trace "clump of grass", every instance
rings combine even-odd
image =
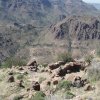
[[[57,58],[58,61],[70,62],[74,60],[73,59],[70,53],[68,53],[64,52],[64,53],[59,54]]]
[[[90,65],[94,57],[92,56],[94,55],[88,55],[85,57],[85,61]]]
[[[100,49],[98,49],[96,53],[99,58],[100,56]]]
[[[41,65],[44,67],[45,69],[48,65],[48,63],[45,63]]]
[[[67,81],[60,81],[57,86],[56,90],[62,90],[60,89],[70,90],[71,86],[72,86],[71,82]]]
[[[20,100],[24,97],[20,95],[16,95],[13,99],[14,100]]]
[[[41,91],[40,91],[36,92],[36,93],[32,98],[31,100],[45,100],[45,96],[47,96]]]
[[[17,79],[20,80],[21,80],[25,77],[24,76],[23,74],[19,74],[18,76],[17,74]]]
[[[93,82],[100,81],[100,67],[99,69],[100,66],[96,67],[95,68],[96,64],[94,67],[89,68],[87,72],[88,72],[88,74],[89,80]]]
[[[70,92],[65,92],[65,98],[67,99],[71,99],[76,96],[72,93]]]
[[[11,68],[13,66],[22,66],[26,65],[26,61],[18,58],[10,57],[12,58],[7,58],[1,65],[2,68]]]

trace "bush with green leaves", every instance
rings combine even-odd
[[[2,68],[11,68],[13,66],[22,66],[26,65],[26,61],[21,59],[11,57],[11,58],[6,59],[1,65]]]
[[[47,96],[41,91],[37,91],[35,95],[33,96],[31,100],[45,100],[45,96]]]
[[[100,56],[100,49],[98,49],[96,53],[99,58]]]
[[[73,59],[70,53],[68,53],[64,52],[64,53],[59,54],[57,60],[66,62],[70,62],[74,60]]]
[[[76,96],[72,93],[70,92],[65,92],[65,98],[67,99],[71,99]]]
[[[24,75],[20,74],[18,76],[17,74],[17,79],[20,80],[22,80],[24,77]]]
[[[15,100],[22,100],[23,96],[19,95],[17,95],[12,99]]]
[[[89,55],[85,57],[85,61],[89,64],[91,64],[92,61],[94,57],[92,56],[94,55]]]
[[[71,82],[67,81],[63,80],[65,81],[60,81],[57,86],[56,89],[57,90],[61,90],[62,89],[66,90],[70,90],[71,86],[72,86]]]

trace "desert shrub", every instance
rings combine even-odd
[[[87,71],[88,73],[89,80],[93,82],[98,81],[100,81],[100,63],[97,63],[93,64],[90,68],[89,67]]]
[[[22,80],[24,77],[24,75],[20,74],[18,76],[17,74],[17,79],[20,80]]]
[[[92,61],[94,57],[91,55],[89,55],[85,57],[85,61],[90,64],[91,64]]]
[[[98,49],[96,53],[99,58],[100,56],[100,49]]]
[[[56,90],[62,90],[60,89],[70,90],[71,86],[72,86],[71,82],[67,81],[60,81],[57,86]]]
[[[70,53],[68,53],[64,52],[64,53],[59,54],[57,58],[57,60],[66,62],[70,62],[74,60],[73,59]]]
[[[48,63],[45,63],[41,65],[44,67],[45,69],[48,65]]]
[[[76,96],[72,93],[70,92],[65,92],[65,98],[67,99],[71,99]]]
[[[20,100],[24,97],[20,95],[16,95],[13,99],[14,100]]]
[[[25,61],[21,59],[11,57],[11,58],[6,59],[1,65],[1,67],[6,68],[11,68],[13,66],[22,66],[26,65],[26,61]]]
[[[47,79],[43,77],[40,77],[39,79],[39,83],[41,83]]]
[[[40,91],[36,92],[36,93],[32,98],[31,100],[45,100],[45,96],[47,96],[41,91]]]

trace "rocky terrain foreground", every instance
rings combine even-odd
[[[47,65],[39,65],[38,62],[33,59],[28,62],[26,66],[13,66],[10,68],[1,68],[0,71],[0,100],[100,100],[100,83],[99,78],[100,80],[100,73],[99,75],[100,70],[99,65],[100,67],[100,58],[94,57],[92,60],[88,58],[88,60],[72,60],[69,62],[59,61],[55,63],[51,63]]]

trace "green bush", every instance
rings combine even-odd
[[[87,55],[89,56],[86,56],[85,61],[90,64],[91,64],[92,61],[94,57],[91,55]]]
[[[45,100],[45,96],[47,96],[41,91],[37,91],[39,92],[36,92],[35,96],[33,96],[31,100]]]
[[[20,95],[16,95],[13,99],[14,100],[20,100],[24,97]]]
[[[17,77],[18,80],[22,80],[24,77],[25,76],[21,74],[20,73]]]
[[[64,53],[59,54],[57,60],[66,62],[70,62],[74,60],[73,59],[70,53],[68,53],[64,52]]]
[[[71,99],[76,96],[72,93],[70,92],[65,92],[65,98],[67,99]]]
[[[56,90],[62,90],[60,89],[70,90],[71,86],[72,86],[71,82],[67,81],[60,81],[57,86]]]
[[[98,57],[100,57],[100,49],[99,50],[98,49],[96,53]]]
[[[6,61],[4,61],[1,65],[1,67],[6,68],[11,68],[13,66],[22,66],[26,65],[26,61],[22,60],[23,59],[13,58],[14,57],[6,59]]]

